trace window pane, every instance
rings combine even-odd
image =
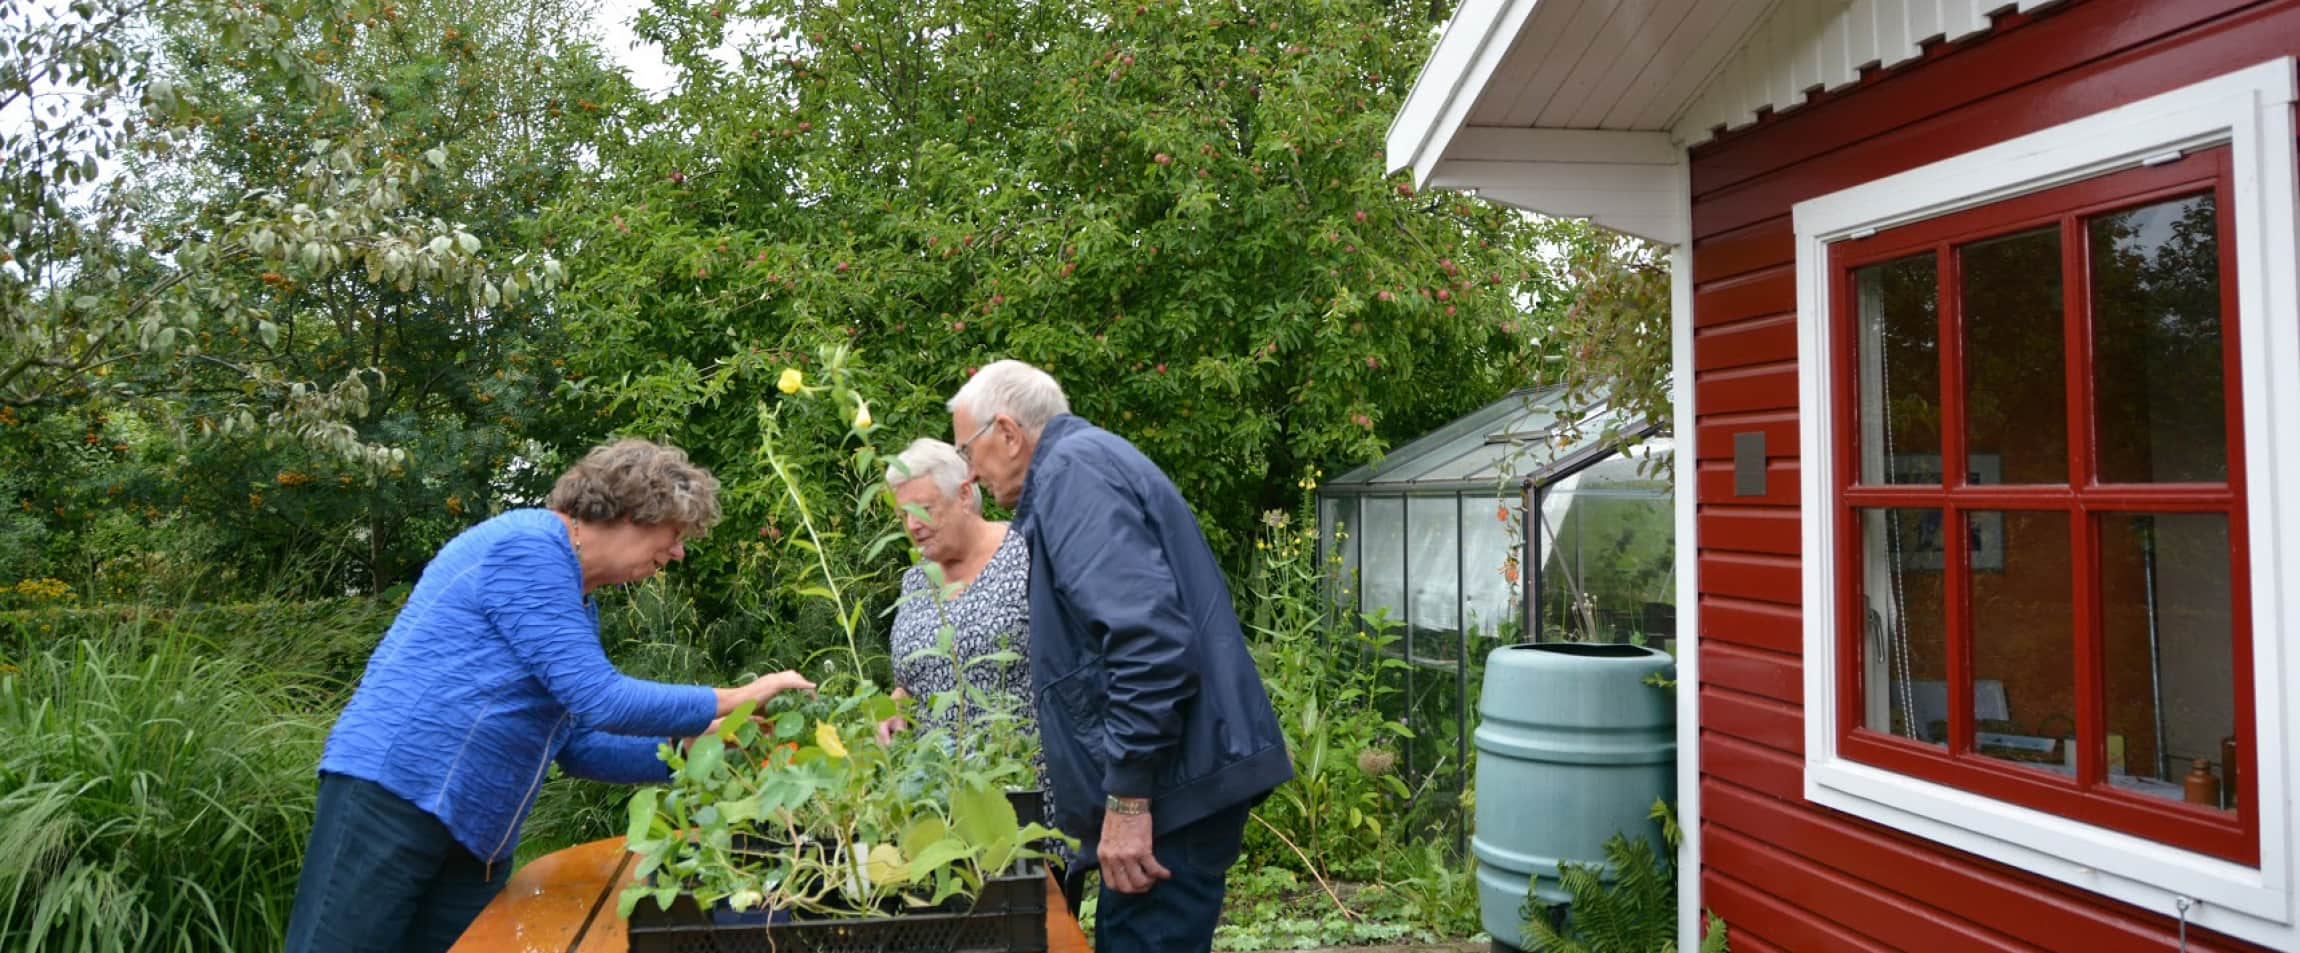
[[[1939,483],[1940,429],[1936,258],[1930,252],[1856,269],[1853,274],[1857,302],[1860,379],[1859,408],[1862,483]],[[1912,466],[1903,457],[1928,455],[1935,461],[1930,467]]]
[[[1522,627],[1520,602],[1520,546],[1516,529],[1523,517],[1522,506],[1513,498],[1472,498],[1464,499],[1462,550],[1466,591],[1467,627],[1473,635],[1518,642],[1518,633]]]
[[[1362,591],[1361,610],[1368,615],[1385,612],[1390,622],[1404,622],[1404,581],[1405,568],[1404,501],[1400,497],[1363,498],[1361,518],[1363,522],[1359,553]]]
[[[1410,608],[1417,656],[1453,658],[1457,654],[1460,576],[1460,527],[1458,502],[1456,497],[1414,497],[1408,500],[1411,543],[1409,554]]]
[[[1863,550],[1860,587],[1863,606],[1864,724],[1871,730],[1942,746],[1947,734],[1945,605],[1939,549],[1940,509],[1866,509],[1859,511]]]
[[[2073,606],[2069,524],[2066,512],[1978,511],[1966,515],[1971,593],[1974,749],[1985,756],[2073,774],[2077,703],[2074,671]]]
[[[2205,194],[2092,219],[2088,224],[2091,260],[2093,379],[2100,481],[2112,483],[2227,481],[2219,260],[2213,199]]]
[[[2233,751],[2240,773],[2252,758],[2233,749],[2235,676],[2232,657],[2231,566],[2227,521],[2223,514],[2121,514],[2102,517],[2100,546],[2108,764],[2111,784],[2174,800],[2184,799],[2184,782],[2201,765],[2212,783],[2199,785],[2196,801],[2229,809],[2226,754]]]
[[[1319,500],[1320,530],[1325,562],[1321,568],[1325,585],[1334,605],[1345,613],[1344,618],[1355,611],[1359,582],[1357,578],[1357,557],[1360,535],[1357,512],[1358,497],[1326,497]]]
[[[1993,456],[2001,462],[2001,480],[2008,483],[2067,483],[2066,366],[2060,236],[2056,226],[1977,242],[1959,248],[1967,448],[1972,457]]]

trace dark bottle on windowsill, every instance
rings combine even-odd
[[[2220,746],[2221,762],[2221,773],[2224,780],[2221,805],[2224,809],[2234,809],[2237,805],[2239,786],[2239,765],[2236,738],[2232,735],[2224,738]]]

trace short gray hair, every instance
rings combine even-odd
[[[1012,419],[1027,434],[1035,438],[1054,417],[1071,412],[1069,404],[1058,382],[1043,370],[1017,360],[1003,359],[981,368],[947,403],[948,410],[954,414],[962,407],[966,408],[983,424],[1003,414]]]
[[[950,443],[934,438],[917,438],[886,469],[885,482],[890,489],[898,488],[914,479],[931,478],[945,498],[980,507],[980,494],[965,482],[969,472],[969,466]]]
[[[675,524],[685,528],[687,535],[700,536],[721,518],[716,494],[720,483],[707,471],[691,463],[681,449],[633,437],[593,448],[558,479],[547,501],[548,507],[573,518],[601,524],[626,519],[638,525]]]

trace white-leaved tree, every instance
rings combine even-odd
[[[369,0],[75,0],[64,7],[15,10],[0,18],[0,282],[0,407],[21,408],[107,398],[154,405],[166,420],[169,399],[192,381],[236,380],[237,395],[181,423],[190,432],[264,431],[375,464],[390,464],[400,453],[352,427],[384,380],[378,367],[354,364],[322,376],[293,374],[268,357],[292,331],[297,311],[276,307],[270,295],[347,273],[378,288],[460,300],[480,314],[554,287],[564,272],[548,253],[492,250],[457,221],[413,201],[429,178],[459,174],[444,144],[374,143],[361,134],[291,141],[275,174],[241,183],[202,181],[198,165],[177,161],[216,139],[253,133],[226,125],[216,102],[287,89],[309,102],[353,101],[361,91],[341,88],[339,68],[375,30],[391,28],[403,11]],[[179,213],[186,195],[214,213],[189,221]],[[186,50],[222,68],[181,70]]]

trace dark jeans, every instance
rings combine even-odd
[[[484,864],[455,840],[437,818],[371,781],[333,774],[321,774],[316,813],[286,939],[285,953],[444,953],[508,881],[511,863]]]
[[[1153,855],[1173,875],[1142,894],[1124,894],[1103,886],[1098,895],[1095,944],[1096,953],[1184,953],[1210,950],[1225,895],[1227,872],[1239,857],[1250,805],[1241,803],[1153,839]]]

